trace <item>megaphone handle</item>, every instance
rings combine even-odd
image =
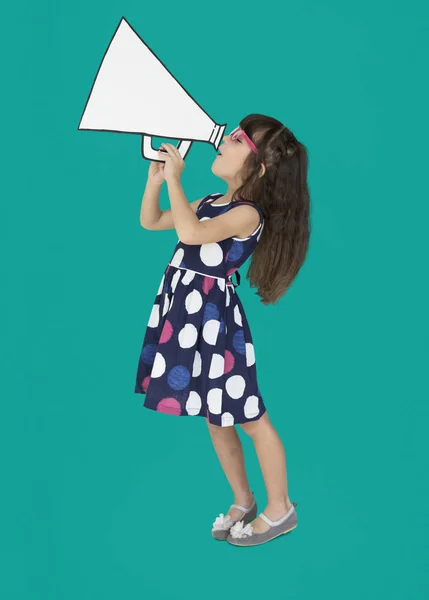
[[[155,160],[162,161],[159,154],[158,155],[158,150],[154,149],[152,145],[152,136],[143,134],[142,139],[142,144],[141,149],[143,158],[150,160]],[[185,157],[193,141],[185,140],[180,140],[177,146],[177,148],[183,159]]]
[[[185,157],[192,143],[192,141],[186,140],[181,140],[177,146],[177,149],[183,158]]]

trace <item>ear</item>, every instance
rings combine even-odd
[[[266,170],[265,164],[263,163],[261,163],[259,174],[259,177],[261,177],[265,174]]]

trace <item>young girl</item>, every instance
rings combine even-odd
[[[185,164],[176,147],[163,143],[165,162],[151,162],[141,210],[141,226],[151,230],[176,229],[179,240],[163,275],[148,323],[138,364],[135,393],[146,394],[143,407],[174,415],[205,417],[216,452],[234,494],[234,502],[225,516],[222,512],[213,523],[212,536],[236,545],[247,546],[263,543],[297,526],[296,502],[291,503],[288,493],[285,452],[281,440],[271,424],[258,386],[254,348],[247,318],[236,289],[240,282],[238,268],[252,255],[248,276],[252,286],[256,286],[264,304],[275,303],[284,295],[304,262],[308,246],[310,231],[306,149],[282,123],[271,117],[255,114],[245,117],[233,132],[226,136],[211,171],[226,182],[228,192],[212,194],[189,204],[179,182]],[[241,442],[235,427],[238,423],[254,442],[267,491],[268,503],[264,511],[257,516],[257,505],[247,479]],[[167,183],[171,210],[159,210],[159,194],[164,179]]]

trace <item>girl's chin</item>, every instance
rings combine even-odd
[[[224,179],[223,175],[220,173],[218,171],[215,164],[212,164],[211,169],[212,173],[216,176],[222,179]]]

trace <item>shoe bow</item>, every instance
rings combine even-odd
[[[250,522],[248,524],[244,526],[244,524],[243,520],[237,522],[231,527],[230,532],[231,536],[235,538],[241,538],[245,537],[250,536],[253,534],[253,528]]]
[[[227,515],[225,516],[222,512],[215,520],[213,523],[213,529],[216,530],[223,530],[230,529],[234,522],[230,516],[231,515]]]

